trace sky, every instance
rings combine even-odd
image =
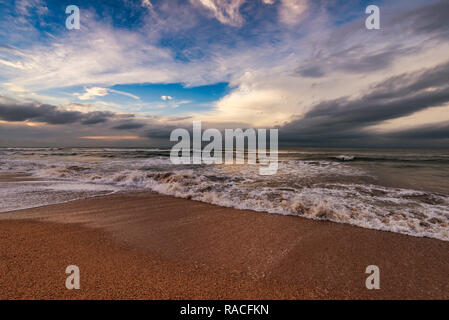
[[[281,146],[324,147],[448,147],[449,140],[449,1],[409,0],[385,1],[325,0],[121,0],[93,1],[0,0],[0,146],[168,146],[170,132],[176,128],[192,128],[192,121],[202,121],[203,128],[278,128]],[[367,29],[365,8],[373,4],[380,8],[380,29]],[[80,9],[80,29],[66,29],[66,8],[74,4]]]

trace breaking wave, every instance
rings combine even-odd
[[[100,160],[96,159],[76,159],[72,161],[42,157],[30,159],[18,158],[0,158],[0,169],[4,172],[19,172],[28,173],[47,181],[66,182],[64,188],[76,190],[84,189],[88,185],[97,185],[99,190],[92,188],[90,195],[119,190],[149,190],[168,195],[205,202],[222,206],[244,209],[344,223],[366,228],[395,232],[414,236],[435,238],[449,241],[449,199],[447,195],[429,192],[376,185],[376,179],[363,170],[349,166],[345,162],[354,159],[344,155],[343,162],[322,160],[284,160],[279,163],[278,174],[271,176],[259,176],[257,165],[218,165],[210,166],[200,165],[180,166],[172,165],[168,157],[156,156],[150,158]]]

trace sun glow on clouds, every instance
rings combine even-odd
[[[29,127],[44,127],[45,125],[46,124],[36,122],[28,121],[21,121],[23,122],[19,122],[19,123]],[[8,121],[7,121],[0,120],[0,124],[2,124],[7,125],[12,123]]]
[[[0,59],[0,64],[2,64],[6,66],[15,68],[24,70],[25,68],[25,66],[20,62],[12,62],[5,60]]]
[[[444,105],[444,106],[428,108],[428,109],[411,114],[411,115],[394,119],[383,122],[375,126],[367,128],[367,131],[382,132],[387,132],[408,129],[415,127],[418,127],[426,125],[431,125],[437,123],[441,123],[449,121],[449,104]]]

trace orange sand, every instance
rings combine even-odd
[[[416,299],[449,299],[449,242],[371,230],[345,225],[293,217],[230,209],[193,201],[150,193],[131,193],[88,199],[62,204],[0,214],[0,299],[7,299],[234,299]],[[79,266],[81,273],[81,290],[67,290],[65,286],[65,267],[71,264]],[[381,290],[366,290],[365,285],[365,267],[373,264],[380,267]]]

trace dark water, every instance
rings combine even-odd
[[[379,184],[390,187],[411,188],[419,190],[444,193],[449,195],[449,149],[372,149],[303,149],[299,151],[291,150],[286,157],[299,158],[306,160],[320,160],[339,161],[343,162],[347,165],[361,169],[371,174]]]

